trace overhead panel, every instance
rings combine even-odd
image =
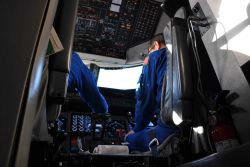
[[[99,55],[116,58],[122,59],[126,59],[126,52],[128,48],[134,46],[150,39],[153,35],[161,14],[160,3],[152,0],[80,0],[78,9],[76,26],[74,40],[74,50],[80,52]]]

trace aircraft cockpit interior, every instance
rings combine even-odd
[[[0,18],[3,24],[0,28],[1,43],[0,48],[1,62],[0,69],[3,80],[0,87],[0,130],[1,136],[0,167],[76,167],[80,166],[99,167],[105,166],[120,167],[159,167],[163,166],[176,167],[225,166],[229,167],[240,166],[250,166],[249,158],[250,148],[250,107],[249,103],[250,93],[250,50],[248,45],[250,41],[250,0],[167,0],[40,0],[36,1],[24,0],[19,1],[9,0],[8,2],[0,1]],[[151,39],[160,34],[163,38],[166,51],[163,78],[154,82],[161,86],[159,100],[159,112],[153,111],[144,130],[157,129],[160,120],[161,124],[174,126],[179,132],[168,135],[161,143],[152,132],[146,151],[132,149],[126,139],[129,133],[133,132],[138,123],[136,108],[138,97],[143,102],[147,95],[156,101],[155,93],[138,96],[138,92],[152,85],[144,83],[143,72],[151,62]],[[81,87],[89,93],[84,96],[75,88],[69,89],[73,53],[77,55],[90,72],[91,82],[85,81],[89,78],[81,78],[84,83]],[[87,97],[94,99],[95,105],[99,104],[98,99],[92,93],[88,84],[96,83],[97,90],[107,102],[107,112],[93,112],[93,105],[88,103]],[[148,119],[147,114],[141,113],[142,119]],[[149,78],[160,75],[155,71]],[[160,68],[161,64],[156,63],[155,68]]]

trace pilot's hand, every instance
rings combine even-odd
[[[135,133],[132,129],[131,131],[130,131],[125,135],[124,140],[125,142],[127,137],[128,136]]]

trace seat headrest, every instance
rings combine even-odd
[[[171,27],[170,29],[171,25],[170,26],[171,21],[170,23],[165,26],[167,27],[165,27],[163,32],[164,36],[165,42],[166,45],[171,44],[172,44],[171,33]]]
[[[186,19],[186,11],[184,7],[180,7],[182,8],[179,8],[176,12],[174,16],[176,18]]]

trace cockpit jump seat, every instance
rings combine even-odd
[[[66,98],[68,77],[70,68],[70,64],[72,48],[74,34],[76,17],[77,11],[78,1],[70,1],[64,0],[59,3],[58,8],[59,8],[54,23],[55,28],[64,48],[64,50],[53,55],[49,56],[49,82],[47,94],[47,113],[48,121],[53,121],[56,119],[60,112],[62,104],[64,104]]]

